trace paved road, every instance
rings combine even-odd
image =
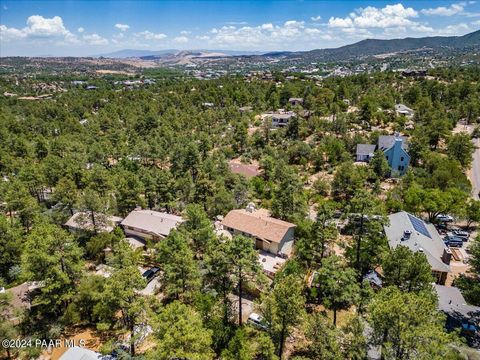
[[[478,138],[472,140],[477,148],[474,153],[473,156],[473,160],[471,173],[472,191],[472,195],[475,199],[479,199],[480,185],[480,139]]]

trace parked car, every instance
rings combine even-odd
[[[454,220],[455,219],[451,216],[446,214],[440,214],[435,218],[439,221],[442,222],[453,222]]]
[[[264,319],[258,314],[254,313],[251,313],[247,321],[247,322],[255,327],[256,327],[263,330],[267,330],[268,329],[268,325]]]
[[[444,238],[444,242],[447,246],[452,247],[457,247],[459,248],[463,247],[463,240],[460,238],[456,238],[448,237],[448,236]]]
[[[145,271],[142,275],[147,281],[148,283],[153,280],[160,270],[160,269],[156,267],[153,267]]]
[[[463,241],[468,241],[470,234],[466,231],[458,230],[460,229],[454,229],[452,233],[456,236],[461,238],[465,240]]]
[[[439,232],[442,231],[447,231],[448,229],[448,227],[446,223],[438,223],[440,224],[436,224],[435,226]]]

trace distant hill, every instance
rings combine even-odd
[[[305,52],[301,52],[302,55],[314,58],[322,58],[326,60],[335,59],[339,60],[363,56],[369,56],[427,48],[438,49],[446,47],[458,49],[474,46],[480,47],[480,30],[461,36],[441,37],[443,36],[416,38],[411,38],[384,40],[374,39],[366,39],[356,43],[333,49],[323,49],[313,50]],[[298,56],[300,53],[291,53],[287,56]]]
[[[251,51],[229,50],[209,50],[207,49],[189,50],[168,49],[155,51],[149,50],[123,49],[125,50],[121,50],[109,53],[97,55],[94,57],[117,58],[136,58],[151,59],[160,58],[166,56],[171,56],[180,54],[183,55],[188,53],[191,54],[197,53],[200,54],[212,53],[213,54],[222,54],[230,56],[241,56],[260,55],[264,53],[259,51]]]
[[[125,49],[109,53],[97,55],[94,57],[117,58],[125,58],[153,56],[159,56],[167,54],[174,54],[178,52],[178,50],[172,49],[161,50],[157,51],[147,50]]]

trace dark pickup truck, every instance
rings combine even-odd
[[[160,270],[160,269],[156,267],[153,267],[145,271],[142,275],[147,281],[148,283],[153,280]]]

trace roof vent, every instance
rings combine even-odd
[[[403,236],[401,240],[404,241],[410,239],[412,233],[413,232],[409,230],[405,230],[403,234]]]
[[[247,205],[246,210],[247,212],[252,213],[256,210],[255,205],[255,204],[251,202]]]

